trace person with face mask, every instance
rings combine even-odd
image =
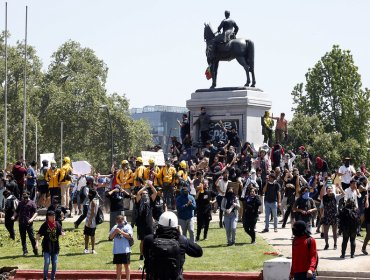
[[[323,196],[322,200],[323,206],[320,210],[321,212],[321,221],[323,225],[324,229],[324,235],[326,246],[325,244],[324,250],[327,250],[329,247],[328,238],[328,234],[330,226],[332,227],[333,236],[334,242],[334,249],[337,249],[337,236],[338,220],[337,220],[339,200],[344,197],[344,192],[341,187],[339,187],[340,193],[336,195],[333,191],[333,186],[331,185],[326,188],[327,193]]]
[[[292,231],[294,237],[292,243],[292,263],[291,268],[290,275],[289,279],[299,280],[303,279],[304,280],[308,279],[315,280],[316,278],[316,270],[318,262],[318,256],[316,246],[316,242],[307,228],[307,224],[303,221],[296,221],[293,226]]]
[[[12,218],[10,219],[14,220],[18,217],[19,225],[19,229],[23,251],[23,255],[27,257],[28,253],[26,239],[26,234],[28,234],[30,240],[33,248],[33,253],[38,256],[38,249],[37,251],[35,236],[34,238],[33,222],[37,216],[37,209],[36,205],[30,198],[30,193],[26,190],[22,195],[22,199],[19,203],[17,208]]]
[[[244,199],[244,204],[243,209],[244,207],[243,220],[243,227],[245,231],[251,238],[251,243],[254,244],[256,239],[255,232],[255,226],[257,221],[258,215],[258,210],[261,203],[259,196],[256,194],[256,190],[255,188],[251,188],[247,194]]]
[[[341,184],[344,191],[350,186],[350,182],[352,177],[356,172],[353,166],[351,165],[350,164],[350,157],[345,157],[344,160],[343,164],[339,169],[337,173],[338,176],[341,176]]]
[[[186,236],[188,231],[189,231],[190,239],[193,243],[195,241],[194,234],[194,223],[192,218],[194,217],[194,210],[196,210],[196,202],[193,196],[189,194],[189,191],[187,186],[182,183],[180,186],[181,187],[180,194],[176,199],[176,203],[178,219],[179,225],[181,226],[184,236]]]
[[[236,229],[238,218],[238,211],[240,207],[240,204],[238,198],[234,193],[234,192],[233,188],[229,187],[221,203],[221,209],[223,210],[224,214],[224,223],[226,232],[227,242],[227,246],[231,246],[235,245]]]
[[[268,177],[268,180],[265,185],[263,189],[263,192],[265,196],[264,202],[265,214],[265,229],[261,232],[264,233],[269,231],[269,223],[270,215],[272,212],[272,214],[274,221],[274,232],[277,232],[277,226],[278,222],[277,213],[277,209],[281,207],[281,197],[280,186],[275,179],[276,179],[275,173],[271,172]]]
[[[308,187],[302,187],[300,192],[300,196],[295,202],[293,206],[293,211],[295,214],[295,220],[298,221],[303,221],[307,224],[307,228],[310,232],[314,211],[315,213],[316,211],[315,203],[312,198],[309,197],[310,192]]]
[[[45,175],[45,179],[48,183],[49,184],[49,188],[50,196],[53,197],[58,196],[59,202],[61,202],[61,193],[60,182],[61,178],[60,173],[61,173],[59,168],[57,168],[56,162],[55,160],[51,160],[50,165],[51,163],[51,166],[47,171]]]
[[[136,218],[137,232],[137,237],[140,242],[140,260],[143,260],[143,241],[146,236],[153,233],[153,223],[152,206],[155,199],[157,195],[157,192],[153,185],[153,182],[148,180],[144,186],[137,192],[135,200],[136,200],[136,204],[137,214]],[[151,190],[151,194],[149,193]]]

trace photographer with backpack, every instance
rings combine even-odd
[[[153,236],[152,234],[145,237],[143,246],[145,259],[144,264],[144,270],[146,273],[146,280],[183,280],[182,272],[186,254],[192,257],[200,257],[203,255],[203,251],[201,247],[195,243],[187,239],[185,236],[181,235],[177,217],[173,212],[167,211],[160,216],[158,228]]]

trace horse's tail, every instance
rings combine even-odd
[[[254,70],[254,45],[253,41],[249,40],[246,40],[247,49],[246,56],[247,63],[251,69],[252,70]]]

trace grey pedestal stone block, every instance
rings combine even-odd
[[[211,117],[212,123],[210,131],[210,138],[214,141],[221,141],[225,139],[225,135],[217,122],[221,119],[225,124],[225,128],[231,128],[232,124],[236,126],[242,142],[248,141],[258,147],[262,145],[263,139],[261,122],[261,118],[264,114],[264,112],[271,109],[271,100],[266,93],[259,89],[242,87],[240,88],[220,88],[213,90],[198,90],[191,94],[191,99],[187,100],[186,105],[190,112],[191,116],[190,120],[191,124],[196,121],[200,113],[200,109],[202,106],[206,107],[208,113]],[[196,141],[200,138],[198,127],[194,126],[192,129],[192,138]]]

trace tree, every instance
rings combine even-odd
[[[348,50],[341,50],[338,46],[334,45],[331,51],[325,54],[306,75],[306,86],[301,83],[295,86],[292,93],[293,101],[295,105],[294,112],[305,115],[317,115],[322,122],[325,132],[336,132],[340,133],[343,140],[354,138],[362,145],[367,144],[370,131],[370,93],[368,89],[362,90],[361,78],[355,65],[352,56]]]

